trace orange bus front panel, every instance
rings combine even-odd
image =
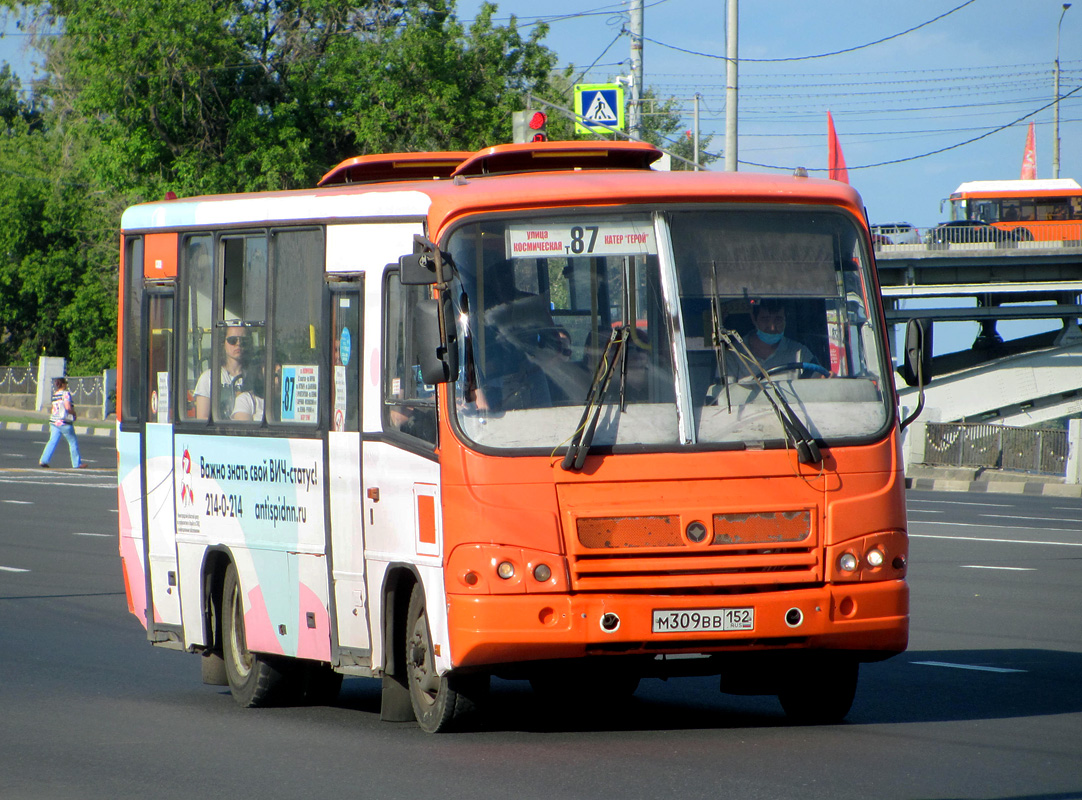
[[[908,586],[903,580],[841,587],[826,586],[772,593],[685,596],[616,594],[532,596],[447,596],[453,666],[464,667],[609,654],[651,654],[702,653],[798,646],[811,649],[844,649],[858,651],[879,651],[886,655],[904,651],[908,638]],[[713,632],[682,630],[667,632],[658,629],[658,617],[679,619],[692,614],[719,616],[727,611],[752,609],[751,628]]]

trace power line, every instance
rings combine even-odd
[[[1006,129],[1018,124],[1055,105],[1057,100],[1053,101],[1009,123],[999,126],[980,135],[955,144],[922,154],[875,163],[848,167],[849,170],[867,169],[903,163],[929,157],[951,151],[984,139]],[[770,169],[788,170],[795,168],[776,165],[770,165],[740,160],[740,164]],[[1082,85],[1059,97],[1058,101],[1082,91]],[[827,171],[826,168],[808,168],[814,171]]]
[[[934,18],[903,31],[874,41],[852,47],[826,53],[804,56],[800,56],[764,59],[754,59],[744,58],[736,59],[741,63],[775,63],[800,61],[817,59],[850,53],[877,45],[906,35],[936,22],[976,2],[976,0],[967,0],[960,5]],[[694,51],[665,43],[643,36],[643,40],[651,43],[687,54],[727,61],[730,60],[725,56]]]

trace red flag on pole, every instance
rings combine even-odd
[[[838,141],[831,113],[828,110],[828,179],[849,183],[848,173],[844,157]]]
[[[1026,142],[1021,171],[1021,180],[1033,180],[1037,179],[1037,172],[1035,142],[1034,124],[1032,121],[1029,126]]]

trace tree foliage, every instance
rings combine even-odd
[[[175,192],[178,196],[305,187],[346,157],[372,153],[446,149],[471,150],[510,140],[512,112],[523,107],[526,94],[569,106],[568,76],[554,73],[555,54],[544,45],[544,24],[523,35],[513,20],[506,26],[494,24],[495,5],[485,4],[467,29],[456,17],[454,0],[134,0],[0,0],[0,6],[21,14],[43,56],[45,79],[28,95],[5,64],[0,71],[0,362],[27,361],[44,352],[69,358],[69,370],[95,371],[115,363],[118,219],[125,206]],[[655,143],[672,133],[679,118],[671,108],[650,127]]]

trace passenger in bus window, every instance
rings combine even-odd
[[[231,419],[239,421],[255,421],[259,422],[263,420],[265,404],[265,382],[261,365],[251,372],[248,390],[240,391],[236,394],[231,412]]]
[[[816,357],[808,346],[786,336],[786,310],[783,303],[775,299],[765,299],[751,306],[750,313],[754,328],[753,332],[743,337],[748,349],[758,362],[770,375],[777,376],[772,371],[792,364],[792,372],[800,372],[801,368],[795,365],[805,365],[822,370]],[[730,349],[726,351],[725,364],[728,382],[733,382],[749,378],[753,374],[744,359]]]
[[[226,327],[222,341],[222,353],[220,367],[220,384],[221,388],[220,407],[221,414],[225,419],[232,415],[236,395],[243,381],[243,373],[248,351],[250,340],[245,328],[237,326]],[[195,418],[204,420],[209,417],[211,405],[211,369],[206,369],[198,378],[193,394],[195,398]]]

